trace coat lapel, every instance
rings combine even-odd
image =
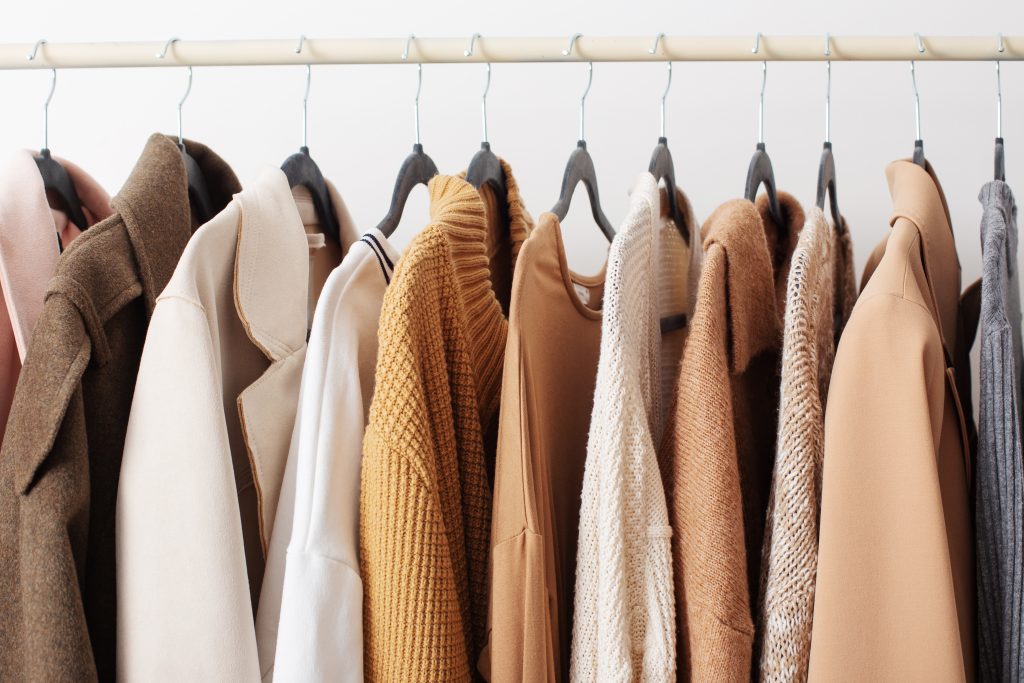
[[[303,225],[284,174],[276,169],[262,174],[252,188],[235,196],[241,209],[234,273],[234,298],[237,312],[249,338],[271,363],[258,380],[245,389],[237,399],[242,428],[259,502],[260,535],[265,556],[279,496],[293,423],[293,419],[281,419],[286,415],[294,415],[306,345],[306,313],[309,270],[308,247]]]

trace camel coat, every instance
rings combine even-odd
[[[120,193],[111,202],[116,213],[76,238],[59,259],[22,368],[0,458],[0,680],[34,681],[114,679],[116,616],[114,527],[119,470],[137,371],[151,312],[196,225],[190,217],[186,171],[175,139],[153,134]],[[187,140],[185,147],[202,168],[218,210],[240,188],[234,174],[220,158],[204,146]]]
[[[966,358],[973,332],[960,298],[960,268],[945,200],[934,174],[906,160],[889,165],[887,176],[893,203],[892,228],[876,268],[869,267],[868,278],[839,344],[827,399],[819,557],[809,671],[810,680],[973,681],[975,664],[974,623],[975,604],[974,553],[969,492],[971,484],[970,423]]]

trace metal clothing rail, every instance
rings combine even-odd
[[[659,36],[610,37],[581,35],[569,49],[570,37],[489,37],[457,38],[409,37],[338,39],[314,38],[298,39],[264,40],[72,43],[0,44],[0,69],[88,68],[341,64],[556,62],[767,61],[937,61],[1024,60],[1024,36],[895,36],[788,36],[759,34],[755,36]]]

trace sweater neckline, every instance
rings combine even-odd
[[[491,265],[487,251],[487,238],[490,227],[484,202],[478,190],[461,177],[448,175],[437,175],[428,183],[431,221],[443,229],[448,245],[472,363],[475,370],[478,403],[482,424],[486,424],[497,409],[508,324],[505,314],[491,283]],[[506,173],[510,250],[513,271],[519,249],[532,224],[522,205],[517,186],[506,163],[502,160]]]

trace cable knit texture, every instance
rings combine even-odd
[[[848,233],[839,236],[820,209],[811,209],[794,252],[788,278],[782,357],[779,426],[776,458],[764,538],[762,600],[758,636],[761,641],[760,680],[780,682],[803,681],[807,678],[817,554],[822,462],[824,447],[824,405],[838,335],[849,316],[856,293]]]
[[[480,193],[459,177],[437,175],[429,184],[432,223],[411,242],[386,293],[381,314],[376,384],[364,445],[360,501],[360,567],[364,582],[364,670],[367,681],[469,681],[476,677],[474,666],[485,639],[487,611],[486,585],[491,505],[483,436],[497,409],[507,328],[501,305],[491,289],[491,267],[510,268],[530,225],[509,167],[505,166],[512,247],[508,264],[488,263],[487,246],[489,213]]]
[[[701,230],[705,254],[690,331],[679,374],[675,409],[671,411],[660,455],[672,522],[679,679],[683,681],[745,681],[750,679],[754,637],[752,606],[757,605],[763,528],[775,451],[783,310],[790,259],[804,221],[803,211],[790,194],[778,193],[787,226],[778,226],[770,220],[764,195],[755,204],[737,198],[717,208]]]
[[[1024,510],[1024,474],[1022,470],[1021,417],[1021,372],[1022,368],[1021,311],[1018,276],[1016,208],[1010,187],[998,180],[985,184],[978,198],[983,205],[982,230],[983,258],[979,426],[979,450],[977,464],[976,525],[979,673],[980,681],[1020,681],[1024,676],[1024,544],[1022,537]]]
[[[660,369],[661,349],[660,316],[680,312],[687,300],[669,301],[658,289],[659,266],[671,268],[673,264],[662,260],[660,246],[660,194],[653,175],[641,175],[631,195],[629,215],[613,241],[608,259],[604,316],[597,379],[582,492],[570,678],[575,681],[671,681],[675,679],[675,621],[669,517],[655,449],[663,425]],[[675,264],[675,272],[685,274],[685,262]]]

